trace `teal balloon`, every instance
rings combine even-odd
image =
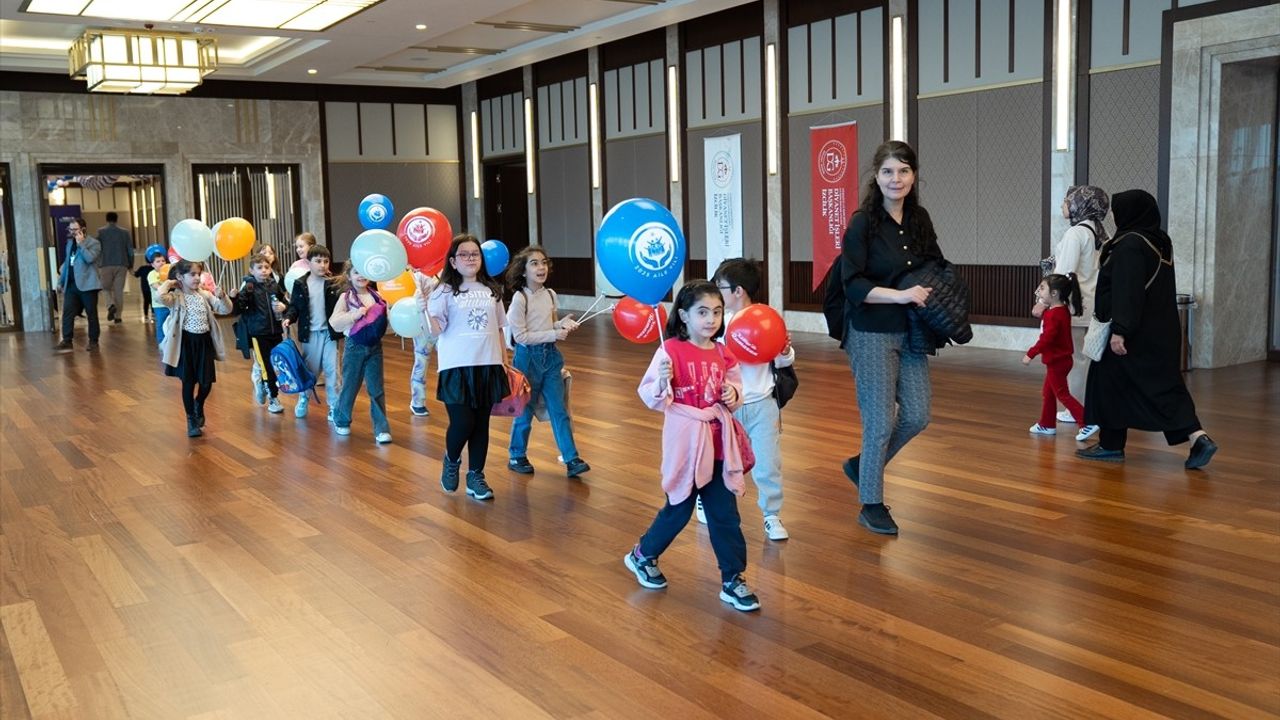
[[[389,324],[394,332],[402,337],[414,337],[424,333],[425,329],[425,321],[416,299],[412,297],[406,297],[399,300],[392,305],[388,313]]]
[[[374,229],[363,232],[353,242],[351,250],[351,260],[356,271],[370,280],[377,282],[391,280],[404,272],[407,266],[407,255],[403,246],[395,235],[385,230]]]
[[[633,198],[616,204],[603,219],[596,236],[596,258],[605,276],[620,292],[647,305],[655,305],[669,292],[684,266],[687,252],[686,241],[677,221],[668,209],[655,201],[643,198]]]
[[[506,268],[510,260],[510,252],[506,245],[497,239],[490,239],[481,244],[481,249],[484,259],[485,269],[491,277],[498,278]]]

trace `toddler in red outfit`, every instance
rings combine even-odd
[[[1042,392],[1042,408],[1039,421],[1028,429],[1033,434],[1056,435],[1056,403],[1061,402],[1077,423],[1085,437],[1092,434],[1084,423],[1083,407],[1070,393],[1066,378],[1072,368],[1074,347],[1071,332],[1071,314],[1078,316],[1083,312],[1079,285],[1075,274],[1052,274],[1045,277],[1036,291],[1037,305],[1044,308],[1041,317],[1041,333],[1039,339],[1027,352],[1021,362],[1027,366],[1038,354],[1047,370]]]

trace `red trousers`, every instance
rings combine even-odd
[[[1068,387],[1067,376],[1073,365],[1072,357],[1068,357],[1046,364],[1046,375],[1042,390],[1043,403],[1039,424],[1046,428],[1056,428],[1056,408],[1058,401],[1070,412],[1078,425],[1084,426],[1083,406],[1071,395]]]

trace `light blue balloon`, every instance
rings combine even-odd
[[[686,261],[686,241],[677,221],[667,208],[651,199],[634,198],[616,204],[603,219],[596,236],[596,258],[605,276],[620,292],[648,305],[655,305],[670,291]]]
[[[415,337],[425,332],[425,321],[422,313],[414,297],[405,297],[395,302],[388,311],[388,320],[393,331],[402,337]]]
[[[506,245],[497,239],[491,239],[481,243],[481,250],[483,255],[486,270],[491,277],[497,278],[506,268],[510,260],[510,252]]]
[[[386,229],[394,222],[394,206],[389,198],[382,194],[374,193],[365,197],[359,204],[357,213],[361,225],[366,229]]]
[[[211,229],[198,219],[184,219],[174,226],[170,233],[170,245],[180,257],[186,260],[196,262],[204,262],[214,251],[214,234]]]
[[[404,272],[408,262],[406,251],[396,236],[387,230],[373,229],[361,233],[352,244],[351,257],[354,268],[362,275],[375,282],[391,280]]]

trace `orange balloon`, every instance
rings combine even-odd
[[[156,270],[158,278],[158,283],[162,283],[168,280],[168,275],[173,264],[165,264]]]
[[[218,223],[214,241],[215,252],[222,260],[231,261],[240,259],[248,255],[256,241],[256,234],[252,225],[247,221],[241,218],[233,217]]]
[[[412,271],[407,270],[398,276],[390,280],[377,283],[377,290],[388,306],[395,304],[397,300],[412,296],[416,289]]]

